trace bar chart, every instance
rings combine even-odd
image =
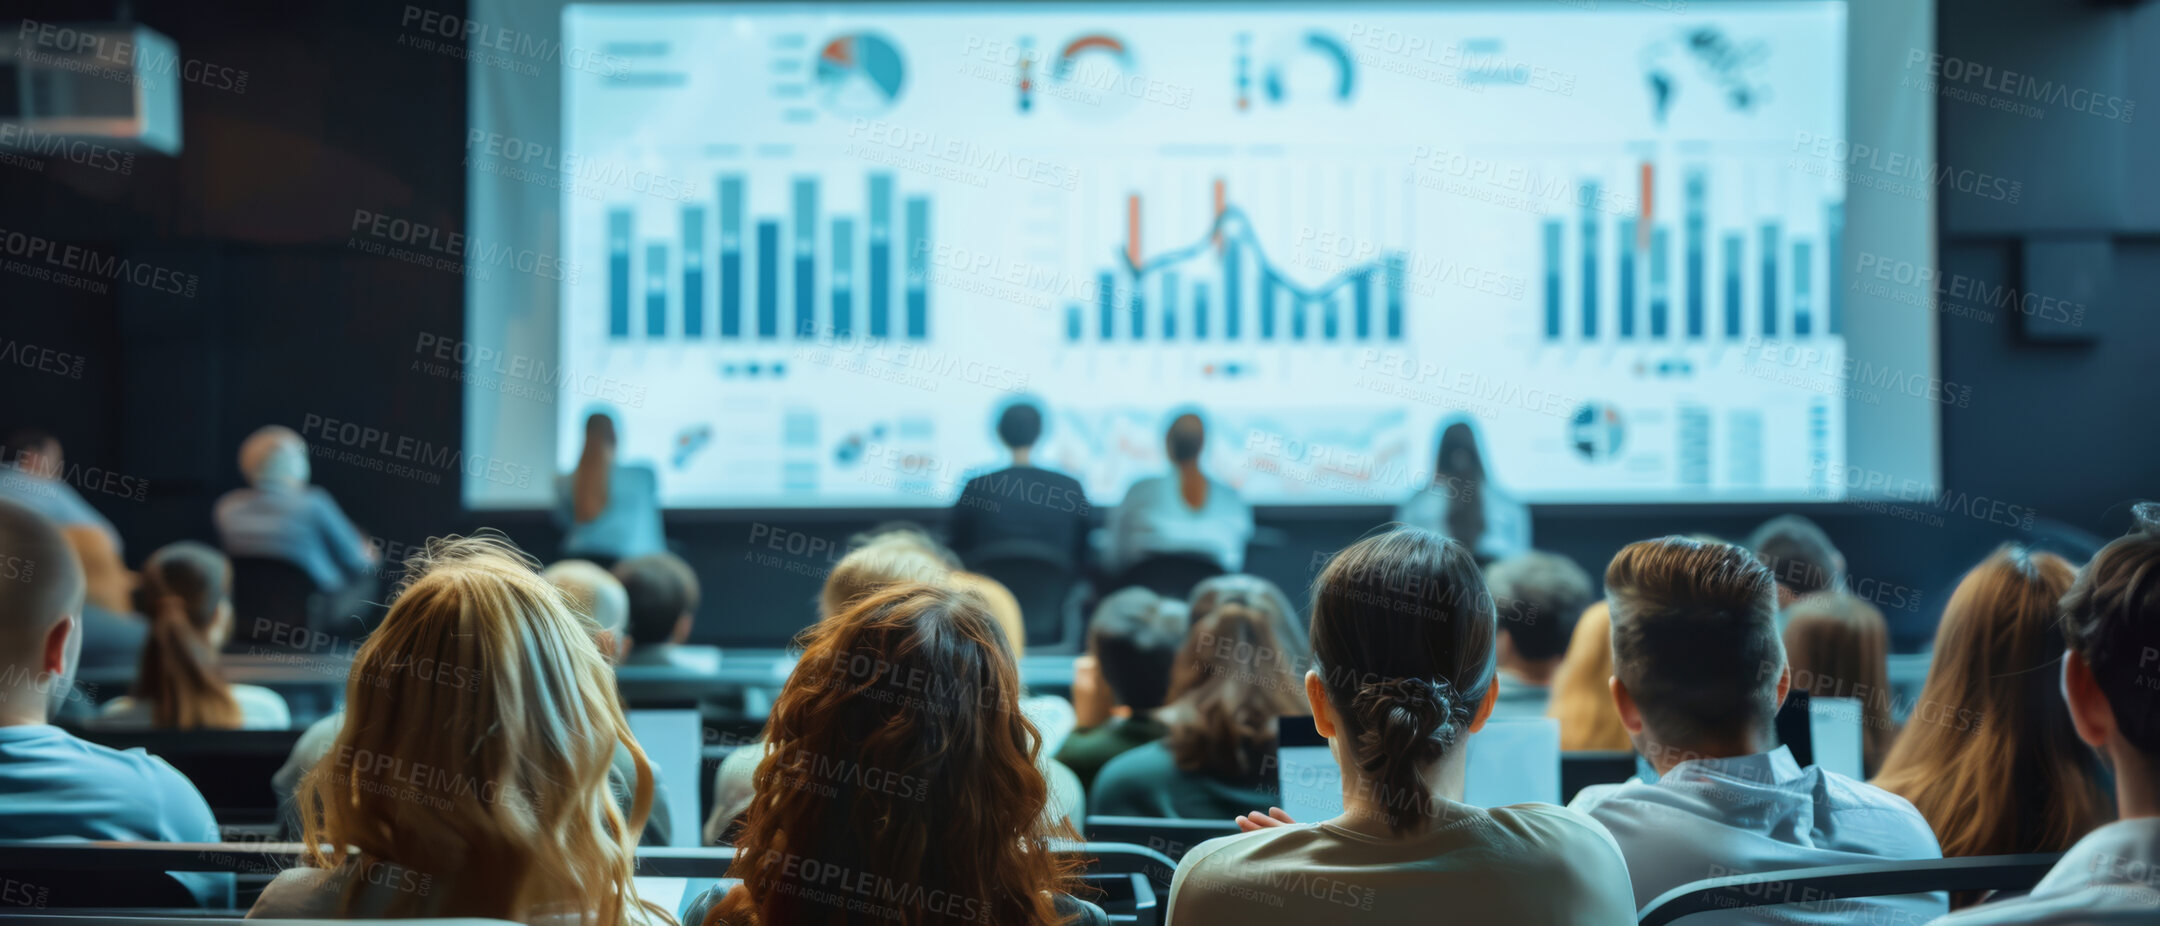
[[[757,216],[748,208],[745,175],[725,172],[716,177],[717,203],[680,205],[679,224],[658,225],[677,232],[667,240],[636,241],[637,206],[618,203],[607,210],[607,338],[613,341],[701,341],[714,331],[717,342],[856,337],[858,309],[868,336],[922,341],[930,335],[930,197],[898,194],[890,173],[872,172],[864,178],[865,214],[820,214],[820,178],[804,176],[790,179],[787,211]],[[641,280],[642,313],[632,303],[632,280]],[[857,280],[858,254],[867,273]],[[670,266],[680,267],[679,279],[670,279]]]

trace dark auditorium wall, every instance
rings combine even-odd
[[[350,422],[437,448],[460,443],[460,385],[414,365],[419,340],[462,333],[460,277],[360,252],[347,235],[362,210],[461,230],[464,201],[465,62],[401,44],[404,3],[138,2],[134,14],[211,69],[182,88],[185,151],[177,160],[142,154],[125,166],[34,158],[0,163],[0,229],[153,265],[194,284],[192,297],[125,285],[101,294],[0,274],[0,349],[41,348],[35,363],[0,367],[0,429],[35,423],[62,434],[71,462],[149,486],[146,499],[115,491],[86,493],[123,531],[131,564],[172,539],[208,536],[210,502],[239,481],[233,451],[261,423]],[[2095,244],[2112,283],[2091,305],[2092,343],[2042,344],[2026,340],[2011,312],[1940,319],[1941,376],[1975,386],[1970,407],[1946,407],[1942,424],[1945,488],[2032,509],[2071,528],[2112,535],[2128,521],[2123,500],[2160,494],[2160,435],[2148,410],[2160,394],[2152,372],[2160,331],[2160,179],[2149,169],[2160,146],[2160,118],[2109,119],[2057,107],[2037,117],[1939,97],[1940,161],[2018,180],[2024,192],[2015,206],[1945,191],[1939,202],[1942,270],[1998,285],[2023,285],[2022,260],[2038,244]],[[2121,7],[2028,0],[1946,2],[1938,20],[1942,55],[2052,79],[2148,106],[2160,105],[2160,62],[2132,51],[2160,47],[2160,3]],[[774,645],[802,623],[830,550],[870,519],[736,518],[696,512],[670,517],[670,529],[708,585],[698,636],[725,645]],[[1924,641],[1957,572],[2016,531],[1953,513],[1932,524],[1899,510],[1812,506],[1909,646]],[[553,552],[554,534],[541,514],[479,516],[459,510],[455,474],[436,468],[403,475],[318,456],[314,472],[362,526],[397,552],[431,535],[495,525],[543,556]],[[1777,508],[1568,507],[1536,511],[1538,541],[1596,569],[1625,541],[1676,531],[1738,537]],[[1386,517],[1386,511],[1262,512],[1278,541],[1255,552],[1250,568],[1300,592],[1319,559]],[[10,6],[23,19],[63,22],[109,18],[113,3],[27,0]],[[428,0],[425,8],[456,14],[464,5]]]

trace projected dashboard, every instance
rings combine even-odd
[[[1161,432],[1175,411],[1200,409],[1210,428],[1205,466],[1258,504],[1391,503],[1428,483],[1440,425],[1466,416],[1477,424],[1492,478],[1532,502],[1838,498],[1851,397],[1835,375],[1848,351],[1838,267],[1845,205],[1843,175],[1792,157],[1795,137],[1845,131],[1844,3],[1691,4],[1683,17],[1641,8],[1328,6],[863,5],[569,5],[561,22],[564,47],[605,51],[613,66],[564,70],[559,131],[565,156],[639,181],[562,188],[559,250],[584,271],[560,283],[556,349],[564,368],[639,387],[635,404],[570,398],[553,405],[554,463],[575,461],[587,412],[612,410],[629,458],[654,461],[669,507],[948,506],[967,476],[1003,460],[991,424],[1005,404],[1027,396],[1048,413],[1036,462],[1074,474],[1099,505],[1164,467]]]

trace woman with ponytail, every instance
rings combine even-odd
[[[231,574],[229,561],[218,551],[201,543],[183,541],[158,549],[145,564],[135,593],[138,609],[151,620],[132,694],[108,701],[92,725],[106,729],[285,729],[290,721],[288,706],[277,692],[255,686],[227,684],[218,666],[218,654],[232,631],[233,611],[229,596]]]
[[[1400,527],[1356,543],[1329,562],[1313,589],[1311,632],[1316,665],[1304,675],[1304,696],[1342,771],[1345,812],[1332,820],[1298,825],[1278,809],[1240,819],[1242,834],[1206,841],[1183,856],[1171,887],[1169,915],[1173,924],[1281,924],[1347,921],[1346,909],[1369,921],[1540,924],[1632,924],[1636,907],[1625,863],[1612,837],[1589,817],[1552,805],[1526,804],[1486,809],[1462,803],[1468,740],[1490,716],[1494,697],[1496,613],[1468,549],[1428,529]]]

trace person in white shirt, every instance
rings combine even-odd
[[[1439,532],[1469,546],[1482,565],[1520,555],[1531,551],[1531,521],[1529,507],[1492,481],[1473,419],[1459,415],[1443,422],[1432,483],[1398,508],[1394,520]]]
[[[1614,657],[1613,698],[1633,744],[1657,772],[1656,779],[1585,788],[1570,805],[1602,822],[1626,853],[1636,904],[1646,906],[1673,888],[1710,878],[1787,869],[1941,857],[1930,825],[1907,800],[1871,785],[1816,767],[1801,768],[1786,747],[1773,745],[1774,718],[1791,682],[1776,622],[1777,592],[1772,572],[1746,550],[1731,544],[1667,537],[1628,545],[1615,557],[1606,574]],[[1939,893],[1738,909],[1691,916],[1691,924],[1921,923],[1946,911],[1948,898]]]
[[[1228,572],[1241,572],[1246,549],[1256,530],[1252,509],[1232,487],[1204,474],[1200,465],[1205,442],[1205,427],[1198,414],[1186,413],[1174,419],[1166,435],[1166,452],[1175,472],[1170,475],[1145,478],[1131,486],[1121,504],[1111,512],[1106,526],[1107,548],[1102,556],[1106,570],[1114,574],[1157,554],[1197,555],[1214,560]]]
[[[2113,769],[2120,819],[2095,830],[2076,843],[2026,897],[1974,906],[1936,921],[1936,926],[2099,926],[2160,923],[2160,503],[2136,506],[2137,528],[2106,546],[2087,564],[2061,604],[2067,649],[2062,662],[2060,684],[2078,737],[2105,757]]]
[[[1303,694],[1341,769],[1345,812],[1332,820],[1300,825],[1278,809],[1238,818],[1242,834],[1205,841],[1183,857],[1174,876],[1168,907],[1169,924],[1447,923],[1633,925],[1635,908],[1621,849],[1595,820],[1565,808],[1531,803],[1484,809],[1463,802],[1469,741],[1491,714],[1494,698],[1496,615],[1468,549],[1427,529],[1401,527],[1355,543],[1331,560],[1314,586],[1311,630],[1316,666],[1303,676]]]
[[[139,610],[151,615],[151,626],[131,693],[106,703],[89,725],[106,729],[287,729],[291,719],[284,697],[265,687],[227,683],[219,668],[219,653],[233,630],[230,561],[216,549],[194,541],[180,541],[158,549],[145,563],[136,593]]]

